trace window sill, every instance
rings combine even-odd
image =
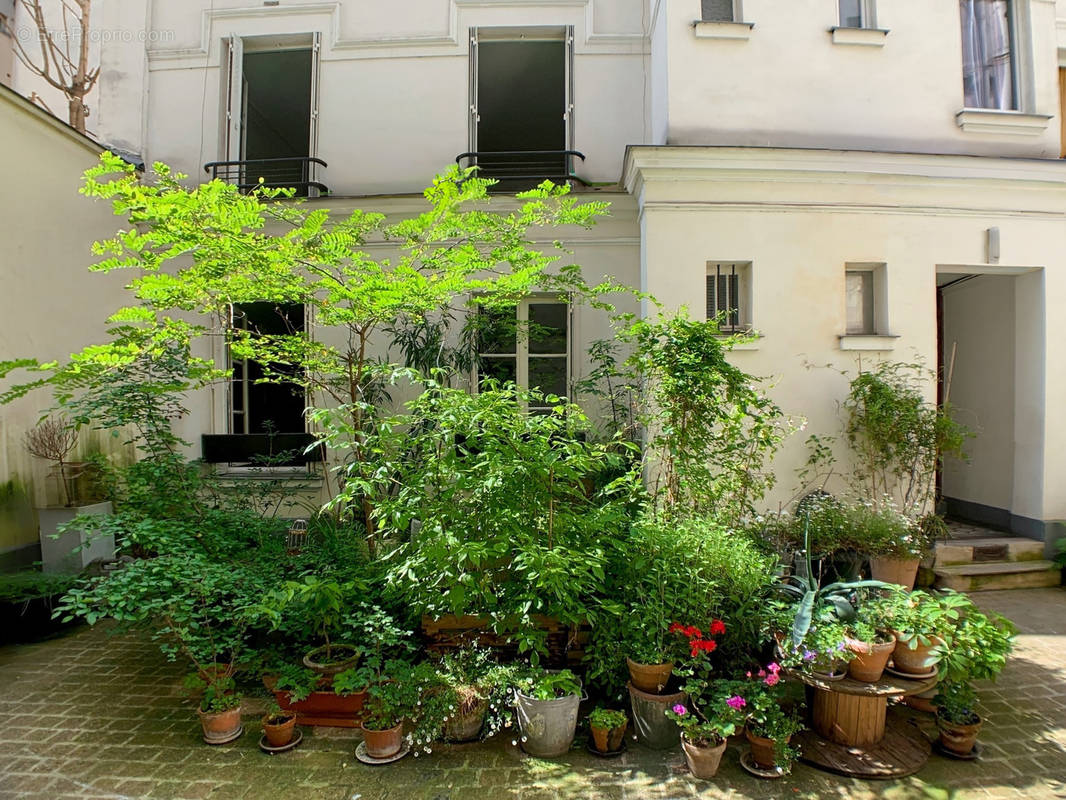
[[[842,27],[833,27],[829,29],[833,44],[840,45],[883,47],[889,31],[887,29]]]
[[[839,335],[839,349],[850,351],[889,351],[894,350],[895,342],[899,337],[895,335],[856,334]]]
[[[694,31],[696,38],[703,39],[748,40],[755,23],[744,22],[708,21],[696,20],[693,24]]]
[[[987,109],[975,109],[965,108],[956,114],[957,125],[965,132],[982,134],[1034,136],[1042,134],[1048,127],[1051,117],[1047,115],[1029,114],[1017,111],[1006,111]]]

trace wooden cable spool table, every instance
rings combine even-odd
[[[858,777],[884,779],[908,776],[920,770],[930,756],[930,743],[917,727],[901,718],[888,714],[888,700],[921,693],[937,685],[936,676],[915,680],[885,675],[876,683],[861,682],[848,678],[838,681],[828,681],[803,672],[789,670],[787,676],[808,685],[811,730],[796,737],[796,743],[801,746],[801,761],[834,773]]]

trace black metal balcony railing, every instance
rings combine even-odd
[[[328,166],[323,160],[312,157],[280,158],[209,162],[203,167],[212,179],[217,179],[236,184],[242,192],[249,192],[261,186],[268,188],[291,188],[296,190],[297,196],[309,196],[312,189],[321,194],[326,194],[330,191],[327,186],[317,180],[317,166],[324,168]]]
[[[497,190],[517,188],[531,188],[546,180],[562,183],[574,181],[587,186],[588,182],[574,173],[574,159],[586,160],[584,154],[574,150],[536,150],[532,151],[515,151],[467,152],[456,156],[456,163],[462,168],[474,166],[479,167],[479,176],[498,180]]]

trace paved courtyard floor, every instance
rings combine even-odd
[[[181,693],[182,669],[166,662],[149,642],[134,638],[109,638],[104,630],[83,628],[55,640],[0,650],[0,799],[43,798],[53,799],[190,798],[328,800],[444,800],[661,798],[927,798],[931,800],[969,800],[973,798],[1066,798],[1066,590],[1050,589],[976,594],[979,604],[1009,615],[1022,629],[1015,654],[999,682],[983,691],[985,724],[982,759],[972,763],[949,761],[934,754],[919,775],[903,781],[869,782],[841,779],[798,764],[792,775],[774,783],[752,778],[739,768],[740,744],[732,745],[714,782],[697,781],[689,775],[679,752],[656,753],[632,744],[628,753],[615,761],[601,761],[578,749],[556,762],[525,757],[507,738],[484,744],[439,747],[430,755],[382,767],[366,767],[353,758],[358,734],[340,729],[305,729],[305,742],[294,752],[270,757],[257,750],[262,699],[246,703],[245,735],[232,745],[214,748],[202,743],[193,707]],[[929,719],[913,713],[931,734]]]

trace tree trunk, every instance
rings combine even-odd
[[[69,99],[69,124],[79,132],[85,133],[86,129],[87,108],[80,97],[73,97]]]

